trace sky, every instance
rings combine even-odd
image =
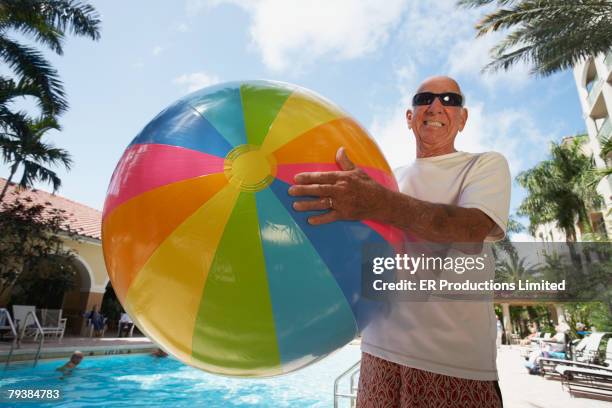
[[[124,150],[137,133],[160,111],[185,94],[215,83],[234,80],[267,79],[289,82],[308,88],[332,100],[359,121],[377,142],[393,168],[408,164],[414,159],[414,140],[405,123],[405,113],[415,89],[424,78],[439,74],[450,75],[458,80],[466,97],[469,116],[467,126],[457,139],[457,149],[471,152],[498,151],[508,159],[513,177],[546,157],[549,143],[584,131],[585,126],[572,73],[568,71],[545,78],[529,76],[529,66],[519,65],[507,72],[484,74],[480,70],[489,60],[488,50],[502,37],[497,34],[475,39],[474,25],[486,10],[457,9],[454,0],[419,2],[407,0],[310,0],[218,0],[154,1],[133,0],[128,2],[90,1],[101,15],[102,27],[100,42],[67,35],[63,57],[46,52],[65,84],[71,109],[60,118],[62,131],[48,134],[48,141],[71,152],[74,163],[70,172],[59,170],[63,185],[57,194],[101,210],[113,170]],[[515,211],[526,193],[513,181],[511,213]],[[0,177],[8,177],[7,165],[0,167]],[[48,192],[51,186],[37,185]]]

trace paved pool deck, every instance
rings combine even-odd
[[[592,396],[587,397],[583,396],[571,395],[567,390],[562,388],[562,384],[559,380],[549,376],[530,375],[524,366],[525,361],[520,355],[520,349],[516,346],[502,346],[498,351],[498,369],[500,380],[500,386],[504,400],[504,408],[599,408],[612,408],[612,399]]]

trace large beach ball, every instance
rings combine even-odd
[[[287,191],[298,172],[338,170],[335,160],[336,150],[344,145],[350,158],[377,181],[392,189],[397,188],[389,167],[376,144],[356,121],[326,99],[303,88],[279,82],[252,81],[221,84],[190,94],[162,111],[134,138],[117,165],[109,187],[103,213],[103,247],[107,269],[116,294],[141,331],[182,361],[209,372],[238,376],[271,376],[295,370],[323,357],[352,340],[367,321],[367,315],[377,304],[361,297],[361,251],[364,243],[392,244],[400,239],[395,229],[373,222],[339,222],[313,227],[306,222],[310,214],[296,212]]]

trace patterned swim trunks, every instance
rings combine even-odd
[[[437,408],[441,407],[450,408],[503,408],[501,394],[497,381],[484,381],[465,379],[438,374],[393,363],[363,352],[362,355],[357,404],[357,408]]]

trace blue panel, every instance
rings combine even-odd
[[[178,102],[158,114],[136,137],[130,145],[154,143],[183,147],[224,158],[232,147],[211,124],[189,105],[183,102]]]
[[[234,82],[206,88],[186,96],[181,100],[191,106],[209,121],[230,144],[233,147],[247,143],[240,91],[240,83]]]
[[[314,359],[321,358],[351,341],[357,333],[356,323],[351,309],[336,281],[309,241],[272,191],[266,189],[256,193],[257,210],[275,326],[282,365],[284,370],[288,371],[300,366],[306,356]]]
[[[291,206],[297,199],[288,195],[289,185],[275,178],[270,187],[280,201],[305,234],[336,279],[357,318],[358,327],[361,332],[369,321],[384,310],[385,306],[382,302],[367,300],[361,296],[362,249],[364,244],[375,244],[383,248],[388,248],[387,254],[393,254],[393,248],[376,232],[361,222],[349,221],[339,221],[328,224],[315,226],[309,224],[307,218],[314,214],[310,212],[297,212]],[[365,268],[372,268],[366,264]],[[381,257],[387,255],[381,253]]]

